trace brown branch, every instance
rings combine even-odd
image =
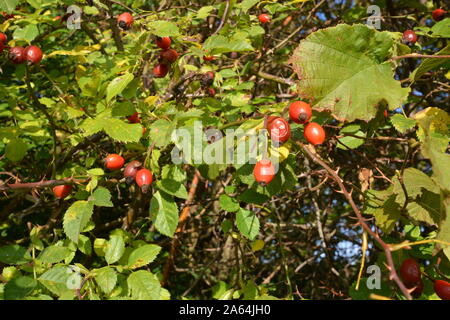
[[[383,249],[385,253],[389,271],[390,271],[390,279],[396,282],[396,283],[404,295],[408,300],[412,299],[411,295],[409,291],[400,279],[396,271],[392,256],[391,251],[390,245],[385,243],[367,224],[359,209],[353,200],[351,193],[347,191],[347,190],[342,180],[336,172],[321,159],[310,146],[307,146],[300,142],[296,142],[307,155],[315,162],[324,168],[330,175],[333,180],[339,185],[340,191],[345,197],[348,201],[357,217],[359,225],[379,243]]]
[[[11,184],[3,183],[5,184],[0,184],[0,191],[16,190],[25,189],[33,189],[38,188],[38,189],[57,186],[60,185],[80,183],[87,181],[84,179],[65,178],[67,179],[51,180],[45,180],[37,182],[25,183],[15,183]]]
[[[296,83],[292,80],[283,78],[263,72],[264,71],[260,71],[256,74],[260,77],[264,79],[274,81],[281,84],[292,85],[293,85]]]
[[[415,58],[436,58],[449,59],[450,57],[450,55],[427,55],[412,53],[413,54],[409,54],[400,56],[393,57],[389,60],[391,61],[400,60],[398,59]]]
[[[163,278],[162,285],[165,286],[168,284],[168,278],[171,266],[173,265],[174,257],[176,253],[177,248],[179,244],[177,234],[183,231],[186,222],[188,217],[189,217],[190,211],[191,206],[189,204],[193,199],[195,195],[200,177],[200,173],[197,169],[192,180],[189,192],[185,204],[186,204],[179,218],[178,225],[177,230],[176,228],[175,234],[172,241],[169,256],[163,270]]]
[[[124,51],[124,47],[121,39],[120,32],[119,28],[118,28],[116,19],[114,17],[114,13],[112,7],[112,2],[109,0],[102,0],[100,1],[108,7],[109,15],[110,15],[109,22],[111,30],[112,30],[113,36],[117,49],[122,52]]]

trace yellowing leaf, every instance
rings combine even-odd
[[[51,57],[56,55],[60,55],[79,56],[83,56],[88,54],[94,51],[98,51],[100,49],[100,45],[96,44],[92,46],[87,46],[79,47],[74,50],[70,51],[66,50],[58,50],[54,51],[47,55],[47,57]]]

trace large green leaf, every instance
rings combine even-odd
[[[37,285],[37,281],[31,277],[25,276],[15,278],[11,279],[5,286],[4,292],[4,296],[5,300],[21,300],[31,293]]]
[[[151,200],[150,207],[150,214],[152,219],[155,224],[156,229],[161,233],[172,238],[175,232],[178,223],[178,219],[179,215],[177,206],[172,196],[158,190],[153,196]]]
[[[121,93],[134,78],[133,74],[129,73],[126,74],[118,77],[117,77],[110,82],[106,90],[106,98],[107,102],[111,101],[111,99]]]
[[[143,270],[139,270],[130,274],[127,280],[127,283],[131,291],[131,298],[138,300],[156,300],[160,299],[160,295],[161,287],[160,283],[157,277],[151,273],[147,271]]]
[[[105,294],[109,294],[114,288],[117,282],[117,274],[115,270],[113,268],[109,267],[104,267],[95,271],[95,280],[98,285],[100,288]]]
[[[63,223],[64,231],[70,240],[76,243],[78,242],[79,235],[82,231],[89,221],[93,213],[93,208],[94,204],[92,202],[84,201],[77,201],[71,205],[67,211],[64,216]]]
[[[393,44],[392,35],[388,32],[381,32],[363,25],[348,25],[342,24],[335,27],[323,29],[313,33],[300,43],[290,60],[300,79],[300,93],[303,98],[310,99],[315,109],[320,110],[330,110],[336,118],[351,121],[356,119],[369,120],[375,117],[378,105],[383,102],[387,103],[391,109],[399,108],[405,100],[409,92],[409,88],[402,88],[399,81],[394,80],[393,65],[386,60],[390,57],[390,51]]]
[[[61,261],[65,259],[71,254],[71,250],[69,248],[60,246],[53,245],[44,249],[41,253],[38,258],[41,261],[45,263],[56,263]]]
[[[31,257],[27,249],[18,245],[8,245],[6,246],[0,247],[0,262],[7,264],[23,264],[31,260]]]
[[[154,260],[159,253],[161,249],[159,246],[151,244],[147,244],[147,245],[142,246],[132,251],[128,258],[128,266],[133,269],[135,269],[143,266],[148,264]]]
[[[236,224],[240,232],[246,237],[251,240],[254,240],[257,235],[258,235],[260,227],[260,223],[258,217],[252,212],[241,208],[236,214]]]
[[[401,207],[395,200],[395,194],[392,193],[392,186],[386,190],[379,191],[371,189],[366,191],[365,195],[366,203],[365,201],[364,212],[365,214],[369,214],[374,216],[376,221],[376,225],[380,227],[383,232],[388,233],[393,230],[395,224],[400,218],[400,211]]]
[[[179,31],[177,25],[172,22],[159,20],[157,21],[153,21],[148,24],[147,23],[147,27],[151,28],[151,32],[156,35],[160,37],[166,37],[175,36],[179,35]]]
[[[111,194],[108,189],[107,189],[103,187],[98,187],[94,192],[88,200],[93,201],[96,206],[111,207],[113,207],[113,203],[111,201]]]
[[[119,235],[111,235],[110,239],[108,242],[105,253],[105,258],[108,264],[112,264],[116,262],[121,258],[125,251],[125,243],[123,237]]]
[[[6,11],[8,13],[12,13],[13,9],[14,11],[16,7],[19,2],[19,0],[0,0],[0,8],[2,11]]]

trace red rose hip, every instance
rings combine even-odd
[[[53,192],[56,198],[63,199],[65,198],[71,193],[72,189],[72,185],[58,185],[60,186],[56,186],[53,188]]]
[[[173,49],[167,49],[162,51],[161,51],[160,55],[163,60],[169,63],[173,63],[174,62],[178,59],[179,55],[177,51]]]
[[[277,145],[278,145],[282,144],[288,140],[289,140],[291,134],[290,130],[290,126],[289,124],[284,118],[275,116],[270,116],[267,121],[267,129],[273,142]]]
[[[275,169],[271,161],[267,159],[262,159],[255,164],[253,172],[255,179],[260,185],[264,186],[270,183],[273,179],[275,175]]]
[[[260,23],[264,24],[270,22],[270,16],[267,14],[260,14],[258,17],[258,18],[260,22]]]
[[[404,260],[400,268],[400,274],[403,281],[409,284],[413,284],[419,282],[421,278],[421,272],[420,267],[416,260],[411,258],[407,258],[409,259]]]
[[[123,157],[117,154],[109,154],[106,158],[105,160],[105,164],[108,169],[113,170],[118,170],[122,168],[123,166],[125,161]]]
[[[40,48],[36,46],[29,46],[24,49],[25,60],[30,64],[36,64],[40,62],[42,60],[43,54]]]
[[[311,123],[306,124],[304,128],[304,136],[306,140],[310,143],[314,145],[318,145],[322,144],[325,140],[326,135],[324,130],[321,125],[318,124],[314,122],[309,122]]]
[[[169,69],[167,65],[162,63],[158,64],[153,68],[153,75],[157,78],[162,78],[166,76],[168,72]]]
[[[145,193],[147,192],[148,188],[151,184],[153,180],[152,173],[151,171],[145,168],[138,170],[135,177],[135,180],[138,186],[141,187],[142,191]]]
[[[23,63],[25,60],[25,52],[24,54],[25,49],[24,48],[19,46],[15,46],[10,48],[8,56],[12,63],[17,64]]]
[[[435,21],[439,21],[443,20],[446,14],[446,11],[442,9],[437,9],[432,12],[432,16]]]
[[[291,103],[289,107],[289,115],[291,120],[297,123],[302,124],[309,122],[312,116],[312,111],[311,107],[308,103],[301,101],[296,101],[292,103]]]
[[[406,30],[403,34],[402,40],[405,42],[413,44],[416,43],[417,39],[417,34],[412,30]]]
[[[443,300],[450,300],[450,283],[442,280],[436,280],[434,283],[434,289],[437,295]]]
[[[162,49],[166,49],[170,48],[171,44],[171,40],[170,37],[157,37],[156,41],[156,45]]]
[[[120,28],[121,28],[125,30],[129,29],[132,25],[134,21],[133,17],[132,16],[129,12],[125,12],[119,15],[117,20]]]

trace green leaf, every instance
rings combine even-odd
[[[138,142],[142,136],[142,125],[138,123],[134,124],[127,123],[122,120],[113,118],[103,119],[103,128],[108,135],[112,138],[118,141],[123,142]]]
[[[77,244],[78,249],[83,253],[88,256],[91,255],[92,251],[92,246],[91,242],[89,238],[81,234],[79,236],[79,240]]]
[[[113,268],[109,267],[103,267],[103,268],[96,270],[95,271],[95,280],[98,285],[102,291],[106,294],[110,294],[116,285],[117,281],[117,274],[115,270]]]
[[[427,158],[429,158],[432,164],[433,174],[435,181],[439,184],[441,188],[445,189],[450,192],[450,155],[445,153],[434,147],[431,138],[427,137],[423,145],[422,154],[426,155]]]
[[[52,245],[44,249],[38,257],[39,260],[45,263],[56,263],[61,261],[65,259],[71,254],[71,250],[69,248],[60,246]]]
[[[158,190],[153,196],[151,200],[150,207],[150,214],[153,221],[157,230],[161,233],[172,238],[174,234],[178,223],[179,214],[177,206],[172,196]]]
[[[175,128],[173,124],[173,123],[170,122],[164,119],[159,119],[153,123],[151,127],[149,135],[151,140],[154,142],[157,147],[163,147],[170,143],[171,141],[171,137],[172,133]]]
[[[127,280],[127,283],[131,291],[131,297],[136,300],[156,300],[160,298],[161,285],[157,277],[151,273],[147,271],[143,270],[139,270],[130,274]]]
[[[113,203],[111,201],[111,194],[108,189],[107,189],[103,187],[98,187],[94,192],[89,198],[88,200],[93,202],[95,206],[112,207],[113,207]]]
[[[168,21],[163,21],[157,20],[159,21],[153,21],[146,25],[152,29],[151,32],[157,36],[162,37],[178,36],[179,35],[179,31],[177,26],[173,23]]]
[[[240,7],[242,10],[242,12],[243,14],[248,13],[246,12],[261,0],[244,0],[237,6]]]
[[[219,202],[222,209],[229,212],[235,212],[239,210],[240,208],[240,206],[236,199],[235,199],[223,194],[219,196]]]
[[[162,178],[165,179],[172,179],[181,183],[185,182],[186,178],[186,172],[182,170],[183,169],[179,166],[175,166],[177,165],[169,164],[171,165],[165,165],[162,169]]]
[[[266,202],[270,199],[269,197],[261,193],[258,193],[256,190],[252,189],[248,189],[238,196],[239,201],[242,201],[247,203],[262,204]]]
[[[16,40],[24,40],[28,42],[32,42],[39,34],[39,31],[36,25],[32,24],[27,24],[23,29],[21,28],[16,29],[13,34],[13,38]]]
[[[132,251],[128,259],[128,266],[133,269],[139,268],[143,266],[148,264],[154,260],[159,253],[161,249],[161,247],[151,244],[147,244],[149,245],[144,245]]]
[[[76,243],[78,242],[79,235],[90,220],[93,213],[93,208],[94,204],[92,202],[84,201],[76,201],[71,205],[67,211],[64,216],[63,223],[64,231],[70,240]]]
[[[431,225],[436,225],[439,223],[441,214],[440,213],[441,205],[440,194],[437,194],[424,189],[423,195],[414,202],[411,202],[407,204],[408,215],[414,219],[414,220],[427,223]]]
[[[105,254],[105,258],[108,264],[112,264],[116,262],[121,258],[125,251],[125,243],[123,237],[119,235],[111,235],[106,248]]]
[[[164,179],[157,181],[157,188],[169,194],[179,198],[186,199],[188,198],[188,194],[184,185],[181,183],[177,181],[170,179]]]
[[[13,139],[15,140],[12,140],[6,145],[5,154],[8,159],[13,162],[21,161],[25,156],[27,154],[28,146],[23,140],[17,139]]]
[[[434,24],[431,30],[433,32],[433,36],[441,37],[450,38],[450,19],[448,18]]]
[[[416,120],[408,118],[401,114],[394,114],[390,119],[391,122],[395,129],[401,133],[404,133],[408,130],[414,128],[416,124]]]
[[[427,58],[423,60],[423,61],[419,66],[418,68],[417,68],[411,73],[410,78],[412,81],[416,81],[420,78],[427,72],[431,70],[437,69],[439,67],[447,63],[448,63],[448,59],[432,58]],[[435,54],[436,55],[449,55],[450,53],[450,45],[447,45],[447,46]]]
[[[257,236],[259,232],[260,226],[259,220],[253,212],[240,208],[236,215],[236,224],[240,232],[247,238],[251,240],[254,240],[256,236]]]
[[[352,136],[346,136],[342,138],[339,138],[338,141],[337,148],[345,150],[352,149],[354,149],[364,144],[365,133],[360,130],[361,129],[360,125],[348,125],[341,129],[339,133],[342,135],[348,134],[352,134]],[[362,138],[360,138],[354,137],[355,135]]]
[[[392,187],[386,190],[380,191],[370,189],[366,191],[365,195],[366,203],[365,201],[364,212],[365,214],[369,214],[374,216],[376,221],[377,226],[381,228],[383,232],[388,233],[394,228],[395,224],[400,218],[400,206],[395,200],[395,196],[392,192]]]
[[[57,266],[48,270],[38,278],[38,281],[43,284],[46,288],[56,295],[61,296],[65,294],[70,294],[73,296],[75,295],[75,291],[70,288],[70,277],[75,275],[69,268],[64,266]]]
[[[430,192],[439,193],[439,189],[430,177],[421,171],[417,169],[413,168],[406,168],[403,173],[403,182],[409,197],[413,199],[422,194],[422,190],[429,190]],[[393,180],[394,184],[393,193],[397,194],[397,198],[396,200],[401,206],[405,201],[405,195],[402,187],[398,178],[396,176]]]
[[[375,117],[380,103],[386,102],[391,109],[399,107],[407,98],[410,88],[402,88],[399,81],[394,80],[393,65],[387,61],[390,57],[393,44],[393,40],[389,32],[381,32],[360,24],[351,26],[343,24],[337,26],[316,31],[303,40],[295,50],[290,62],[301,80],[301,97],[311,99],[315,110],[330,110],[338,119],[352,121],[356,119],[369,120]]]
[[[4,289],[4,296],[5,300],[21,300],[31,293],[37,285],[37,281],[31,277],[25,276],[14,278],[7,282]]]
[[[17,6],[19,2],[19,0],[0,0],[0,8],[2,11],[6,11],[9,14],[13,12]]]
[[[9,245],[1,247],[0,248],[0,262],[7,264],[22,264],[27,263],[30,259],[31,261],[31,257],[26,248],[22,247],[18,245]]]
[[[106,101],[109,102],[116,96],[120,94],[134,78],[133,74],[129,73],[124,74],[124,75],[117,77],[110,82],[106,90]]]

